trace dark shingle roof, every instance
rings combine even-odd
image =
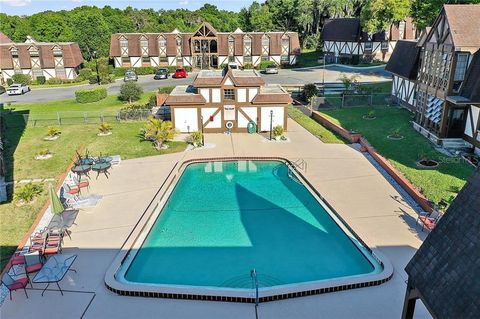
[[[445,214],[440,220],[437,226],[429,235],[406,267],[406,271],[409,275],[409,281],[419,292],[422,300],[429,310],[434,318],[477,318],[480,313],[480,182],[480,169],[477,169]]]
[[[397,75],[401,76],[410,80],[416,80],[419,64],[419,59],[420,49],[417,45],[416,41],[399,40],[401,41],[398,41],[392,54],[385,68],[385,70]]]
[[[321,33],[321,39],[324,41],[348,41],[359,42],[362,34],[361,30],[361,26],[360,19],[354,18],[341,18],[337,19],[326,20],[325,24]]]
[[[467,98],[472,102],[476,103],[480,103],[480,49],[474,55],[470,64],[468,71],[467,76],[462,86],[461,94],[460,95]]]

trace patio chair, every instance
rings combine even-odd
[[[6,286],[9,291],[10,295],[10,300],[12,300],[12,291],[18,290],[19,289],[23,289],[27,298],[28,298],[28,295],[25,288],[29,282],[29,278],[26,274],[22,274],[18,276],[13,277],[7,272],[5,272],[2,278],[2,283]]]
[[[43,255],[47,257],[50,255],[55,255],[53,254],[61,253],[62,248],[61,243],[62,245],[62,240],[61,236],[57,235],[49,234],[47,237],[43,250]]]
[[[27,275],[27,277],[29,273],[33,273],[37,272],[42,268],[44,261],[41,254],[37,251],[37,252],[28,253],[24,255],[23,256],[25,260],[25,268]]]
[[[71,172],[70,172],[66,179],[65,178],[64,184],[73,189],[77,189],[77,187],[80,191],[84,188],[86,188],[89,192],[89,183],[88,179],[84,176],[82,176],[79,178],[78,174]]]
[[[422,232],[425,228],[429,230],[429,231],[433,230],[441,217],[441,215],[438,211],[434,210],[430,213],[426,212],[423,212],[418,215],[416,223],[418,224],[419,220],[421,222],[422,228]]]

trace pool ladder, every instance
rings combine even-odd
[[[288,177],[298,183],[301,184],[300,180],[298,178],[293,172],[293,170],[299,168],[297,169],[303,170],[306,174],[307,168],[307,162],[303,159],[300,158],[295,161],[291,162],[292,163],[291,165],[287,165],[288,169]]]

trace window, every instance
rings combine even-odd
[[[464,81],[465,71],[467,67],[469,55],[468,53],[458,53],[457,56],[456,68],[455,69],[454,81]]]
[[[233,89],[224,89],[224,100],[235,100],[235,90]]]
[[[281,58],[281,63],[284,64],[289,63],[289,56],[282,55]]]
[[[261,56],[261,61],[269,61],[269,57],[267,56]]]
[[[262,58],[264,57],[268,57],[270,53],[269,47],[270,43],[270,39],[269,38],[265,33],[262,37]]]
[[[142,57],[142,64],[150,64],[150,57]]]
[[[128,57],[123,57],[121,58],[122,64],[123,65],[128,65],[129,67],[130,63],[130,58]]]
[[[228,62],[235,62],[235,57],[233,56],[229,56],[228,58]]]
[[[159,50],[160,61],[161,59],[162,61],[162,57],[166,57],[166,41],[165,37],[161,36],[160,36],[158,40]]]
[[[182,56],[182,41],[181,37],[177,37],[176,40],[176,50],[177,60],[178,58],[178,57]]]
[[[404,39],[405,37],[405,28],[406,24],[405,21],[400,21],[399,24],[398,29],[399,27],[399,37],[400,39]]]
[[[61,49],[57,47],[58,48],[54,48],[53,53],[54,57],[62,57],[63,53]]]
[[[142,36],[140,40],[140,44],[141,52],[142,56],[147,56],[149,55],[148,46],[148,40],[146,36]]]
[[[124,56],[128,56],[128,41],[126,37],[122,36],[119,40],[121,55]]]
[[[12,58],[18,58],[18,50],[16,48],[12,48],[14,49],[11,49],[11,52]]]
[[[382,42],[381,45],[381,49],[384,50],[388,50],[389,44],[388,46],[388,42]]]
[[[252,57],[250,56],[245,56],[243,57],[244,63],[252,63]]]
[[[371,52],[372,48],[372,42],[365,42],[365,50],[370,50]]]
[[[246,35],[243,40],[244,48],[244,57],[250,57],[248,62],[251,62],[252,48],[252,39],[249,37],[251,36]],[[247,62],[246,60],[245,62]],[[245,58],[244,59],[245,61]]]
[[[168,63],[168,58],[165,56],[160,56],[159,58],[159,62],[162,63]]]
[[[282,43],[281,52],[281,63],[283,64],[287,64],[289,63],[290,45],[290,39],[287,33],[282,36],[281,43]]]
[[[35,47],[31,47],[30,49],[29,47],[29,52],[31,57],[39,57],[39,52],[37,48]]]
[[[235,39],[233,37],[229,37],[228,42],[228,55],[230,56],[234,56],[235,46]]]

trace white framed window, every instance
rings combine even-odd
[[[121,56],[128,56],[128,40],[125,36],[121,36],[123,37],[120,37],[119,42],[121,52]]]
[[[234,37],[230,36],[228,40],[228,53],[229,57],[232,56],[234,56],[235,48],[235,41]],[[233,62],[232,60],[231,62]]]
[[[250,36],[246,35],[245,35],[243,39],[244,49],[244,57],[246,57],[250,56],[250,61],[251,63],[252,47],[252,40]]]
[[[463,81],[464,79],[469,57],[469,53],[457,53],[457,60],[456,64],[455,69],[454,81]]]
[[[388,41],[385,41],[381,43],[381,49],[384,50],[388,50],[389,46],[389,45]]]
[[[287,35],[289,34],[284,34],[281,39],[281,63],[284,64],[289,63],[290,47],[290,37]]]
[[[372,50],[372,46],[373,46],[372,42],[368,41],[369,42],[365,42],[365,50],[369,50],[370,51]]]
[[[140,41],[141,55],[144,56],[149,56],[149,51],[148,47],[149,43],[148,42],[148,38],[144,35],[142,35],[141,39],[140,37]]]
[[[264,57],[268,57],[270,54],[270,39],[265,33],[262,37],[262,52],[261,56]]]
[[[167,43],[166,38],[162,35],[158,37],[159,55],[160,58],[165,57],[167,56],[166,51]]]

